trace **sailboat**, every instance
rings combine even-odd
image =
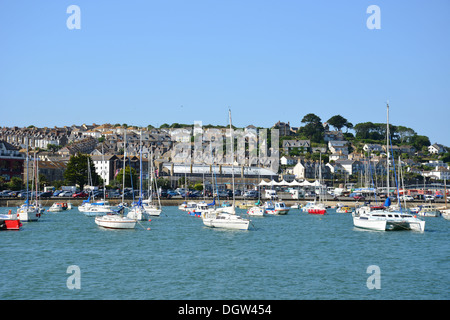
[[[323,215],[327,213],[327,210],[325,205],[323,201],[323,192],[321,168],[322,164],[321,158],[321,154],[320,152],[319,171],[319,203],[315,202],[307,208],[307,212],[310,214],[316,214]]]
[[[447,220],[450,220],[450,210],[447,206],[447,193],[446,180],[445,178],[444,183],[445,188],[444,191],[445,205],[444,209],[441,209],[440,211],[443,218]]]
[[[253,205],[247,212],[248,215],[253,216],[264,216],[266,212],[266,210],[264,206],[261,202],[261,194],[260,185],[258,185],[258,202]],[[260,180],[260,175],[259,177],[260,170],[258,170],[258,180]]]
[[[95,222],[98,226],[106,228],[115,229],[134,229],[137,223],[137,219],[130,218],[124,215],[124,210],[125,210],[124,206],[119,206],[119,209],[108,212],[106,215],[96,216],[95,218]],[[126,153],[126,130],[125,128],[124,141],[124,150],[123,173],[123,186],[122,190],[126,189],[125,188],[125,175]],[[122,192],[122,205],[124,202],[124,192]]]
[[[88,199],[84,200],[82,204],[78,208],[79,211],[84,213],[87,216],[94,216],[105,213],[111,212],[112,208],[111,204],[106,200],[105,181],[103,178],[103,199],[91,202],[91,196],[89,195]],[[90,161],[88,157],[88,183],[92,186],[92,177],[90,169]],[[102,147],[102,163],[104,163],[104,159],[103,144]]]
[[[146,220],[148,219],[148,215],[144,208],[142,200],[142,183],[143,179],[142,168],[142,142],[140,145],[140,181],[139,194],[139,198],[138,202],[134,202],[132,206],[128,212],[127,217],[132,219],[141,220]],[[142,134],[141,132],[141,136],[142,138]]]
[[[26,160],[26,199],[24,204],[17,209],[17,215],[20,221],[25,222],[34,221],[38,221],[41,215],[39,209],[35,206],[30,204],[29,201],[29,194],[28,189],[29,191],[28,176],[29,163],[28,140],[28,136],[26,140],[27,145]]]
[[[374,209],[368,206],[364,206],[357,209],[353,214],[353,220],[354,226],[360,228],[380,231],[397,230],[411,230],[424,232],[425,228],[425,222],[417,218],[411,214],[403,211],[399,201],[399,206],[400,210],[396,211],[390,209],[389,186],[389,161],[390,157],[389,146],[389,106],[387,103],[387,126],[386,133],[387,165],[387,183],[388,197],[386,200],[384,208],[378,209]]]
[[[233,131],[231,123],[231,110],[229,110],[230,133],[231,137],[231,148],[232,154],[231,158],[232,166],[232,184],[233,198],[232,207],[230,211],[228,207],[226,211],[222,207],[213,210],[209,210],[202,213],[202,218],[204,225],[209,227],[229,229],[248,230],[250,222],[250,219],[245,219],[240,216],[236,215],[235,202],[235,197],[234,166],[234,154]]]
[[[148,156],[150,164],[149,173],[149,195],[148,199],[142,201],[143,203],[143,208],[146,213],[151,216],[160,216],[162,209],[160,198],[157,186],[157,180],[152,178],[154,178],[153,162],[153,150],[151,150],[151,152]],[[158,200],[158,204],[154,203],[153,198],[153,183],[154,183],[157,196]]]

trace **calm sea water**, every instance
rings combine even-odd
[[[252,229],[247,231],[228,231],[204,227],[200,218],[192,217],[174,207],[165,207],[160,217],[153,217],[151,222],[141,222],[135,230],[110,230],[99,228],[92,217],[87,217],[75,209],[61,213],[45,213],[39,222],[25,223],[21,231],[0,232],[0,265],[2,272],[0,279],[0,299],[156,299],[160,300],[223,299],[255,300],[356,299],[450,299],[450,248],[449,244],[450,222],[442,218],[426,218],[426,232],[420,233],[407,231],[377,232],[354,229],[351,214],[335,213],[332,209],[328,215],[320,217],[292,210],[285,216],[252,217]],[[367,268],[374,264],[380,268],[380,289],[368,289],[367,282],[372,273],[367,273]],[[68,289],[67,280],[73,273],[66,273],[72,264],[80,268],[80,289]],[[0,208],[0,212],[7,212],[9,208]]]

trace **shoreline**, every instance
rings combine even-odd
[[[56,202],[69,202],[74,206],[80,206],[85,199],[64,198],[48,198],[40,200],[40,203],[45,207],[49,207]],[[195,198],[186,200],[181,198],[174,199],[161,199],[161,206],[178,206],[184,202],[197,202],[206,201],[208,204],[214,200],[210,198],[205,199],[201,198]],[[342,197],[337,200],[324,200],[325,204],[331,206],[335,206],[339,203],[343,203],[352,207],[364,204],[364,202],[354,200],[354,199]],[[8,198],[10,199],[0,199],[0,207],[19,207],[24,203],[25,199]],[[282,201],[288,206],[298,203],[302,204],[306,204],[307,202],[314,201],[314,198],[303,198],[298,200],[288,199],[279,199]],[[406,208],[414,207],[425,203],[421,200],[415,200],[406,202]],[[252,204],[258,201],[258,199],[253,199],[245,200],[239,197],[235,199],[237,206],[244,202],[247,202]],[[122,202],[121,198],[108,199],[111,205],[116,205]],[[445,206],[445,201],[436,201],[431,203],[438,207]],[[131,199],[124,199],[129,205],[134,201]],[[375,199],[368,199],[368,200],[375,204]],[[221,200],[222,201],[232,201],[232,199]],[[268,201],[265,199],[261,199],[262,202]],[[383,204],[384,200],[377,202]]]

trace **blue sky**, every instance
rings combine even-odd
[[[385,103],[389,99],[391,123],[411,127],[434,142],[450,145],[449,113],[450,103],[450,0],[414,1],[349,0],[345,1],[232,0],[90,1],[75,0],[41,1],[0,0],[0,126],[57,126],[88,123],[124,123],[142,126],[176,122],[192,124],[198,119],[207,124],[226,124],[230,106],[235,126],[255,125],[269,127],[280,120],[299,127],[304,114],[313,112],[324,121],[339,113],[353,123],[386,121]],[[366,26],[367,6],[377,4],[381,11],[381,30],[369,30]],[[68,30],[66,8],[73,3],[81,8],[81,30]]]

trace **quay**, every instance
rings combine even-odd
[[[45,198],[40,200],[40,203],[45,207],[49,207],[56,202],[69,202],[74,206],[80,206],[85,199],[75,199],[67,197],[62,197],[60,198]],[[205,201],[209,203],[213,201],[212,198],[191,198],[186,200],[183,198],[174,198],[170,199],[161,199],[161,206],[177,206],[186,201],[192,201],[196,202]],[[325,200],[325,204],[329,206],[335,206],[339,203],[343,203],[351,207],[361,205],[365,202],[353,200],[353,198],[345,197],[339,197],[337,200],[333,199]],[[2,198],[0,201],[0,207],[19,207],[24,203],[24,199],[12,198]],[[280,198],[288,206],[298,203],[305,204],[310,201],[314,201],[314,197],[309,197],[296,200]],[[258,201],[258,199],[245,199],[241,197],[236,197],[236,206],[243,202],[254,203]],[[408,208],[423,204],[423,201],[419,200],[415,200],[413,201],[408,201],[406,204]],[[122,198],[111,198],[107,200],[113,205],[116,205],[122,202]],[[442,200],[433,202],[438,207],[445,204]],[[125,202],[130,205],[134,201],[131,199],[125,199]],[[226,199],[220,199],[220,201],[229,201],[233,200],[228,198]],[[383,204],[385,200],[378,200],[378,204]],[[375,203],[375,199],[369,199],[366,200]],[[266,201],[266,199],[261,199],[261,201]]]

